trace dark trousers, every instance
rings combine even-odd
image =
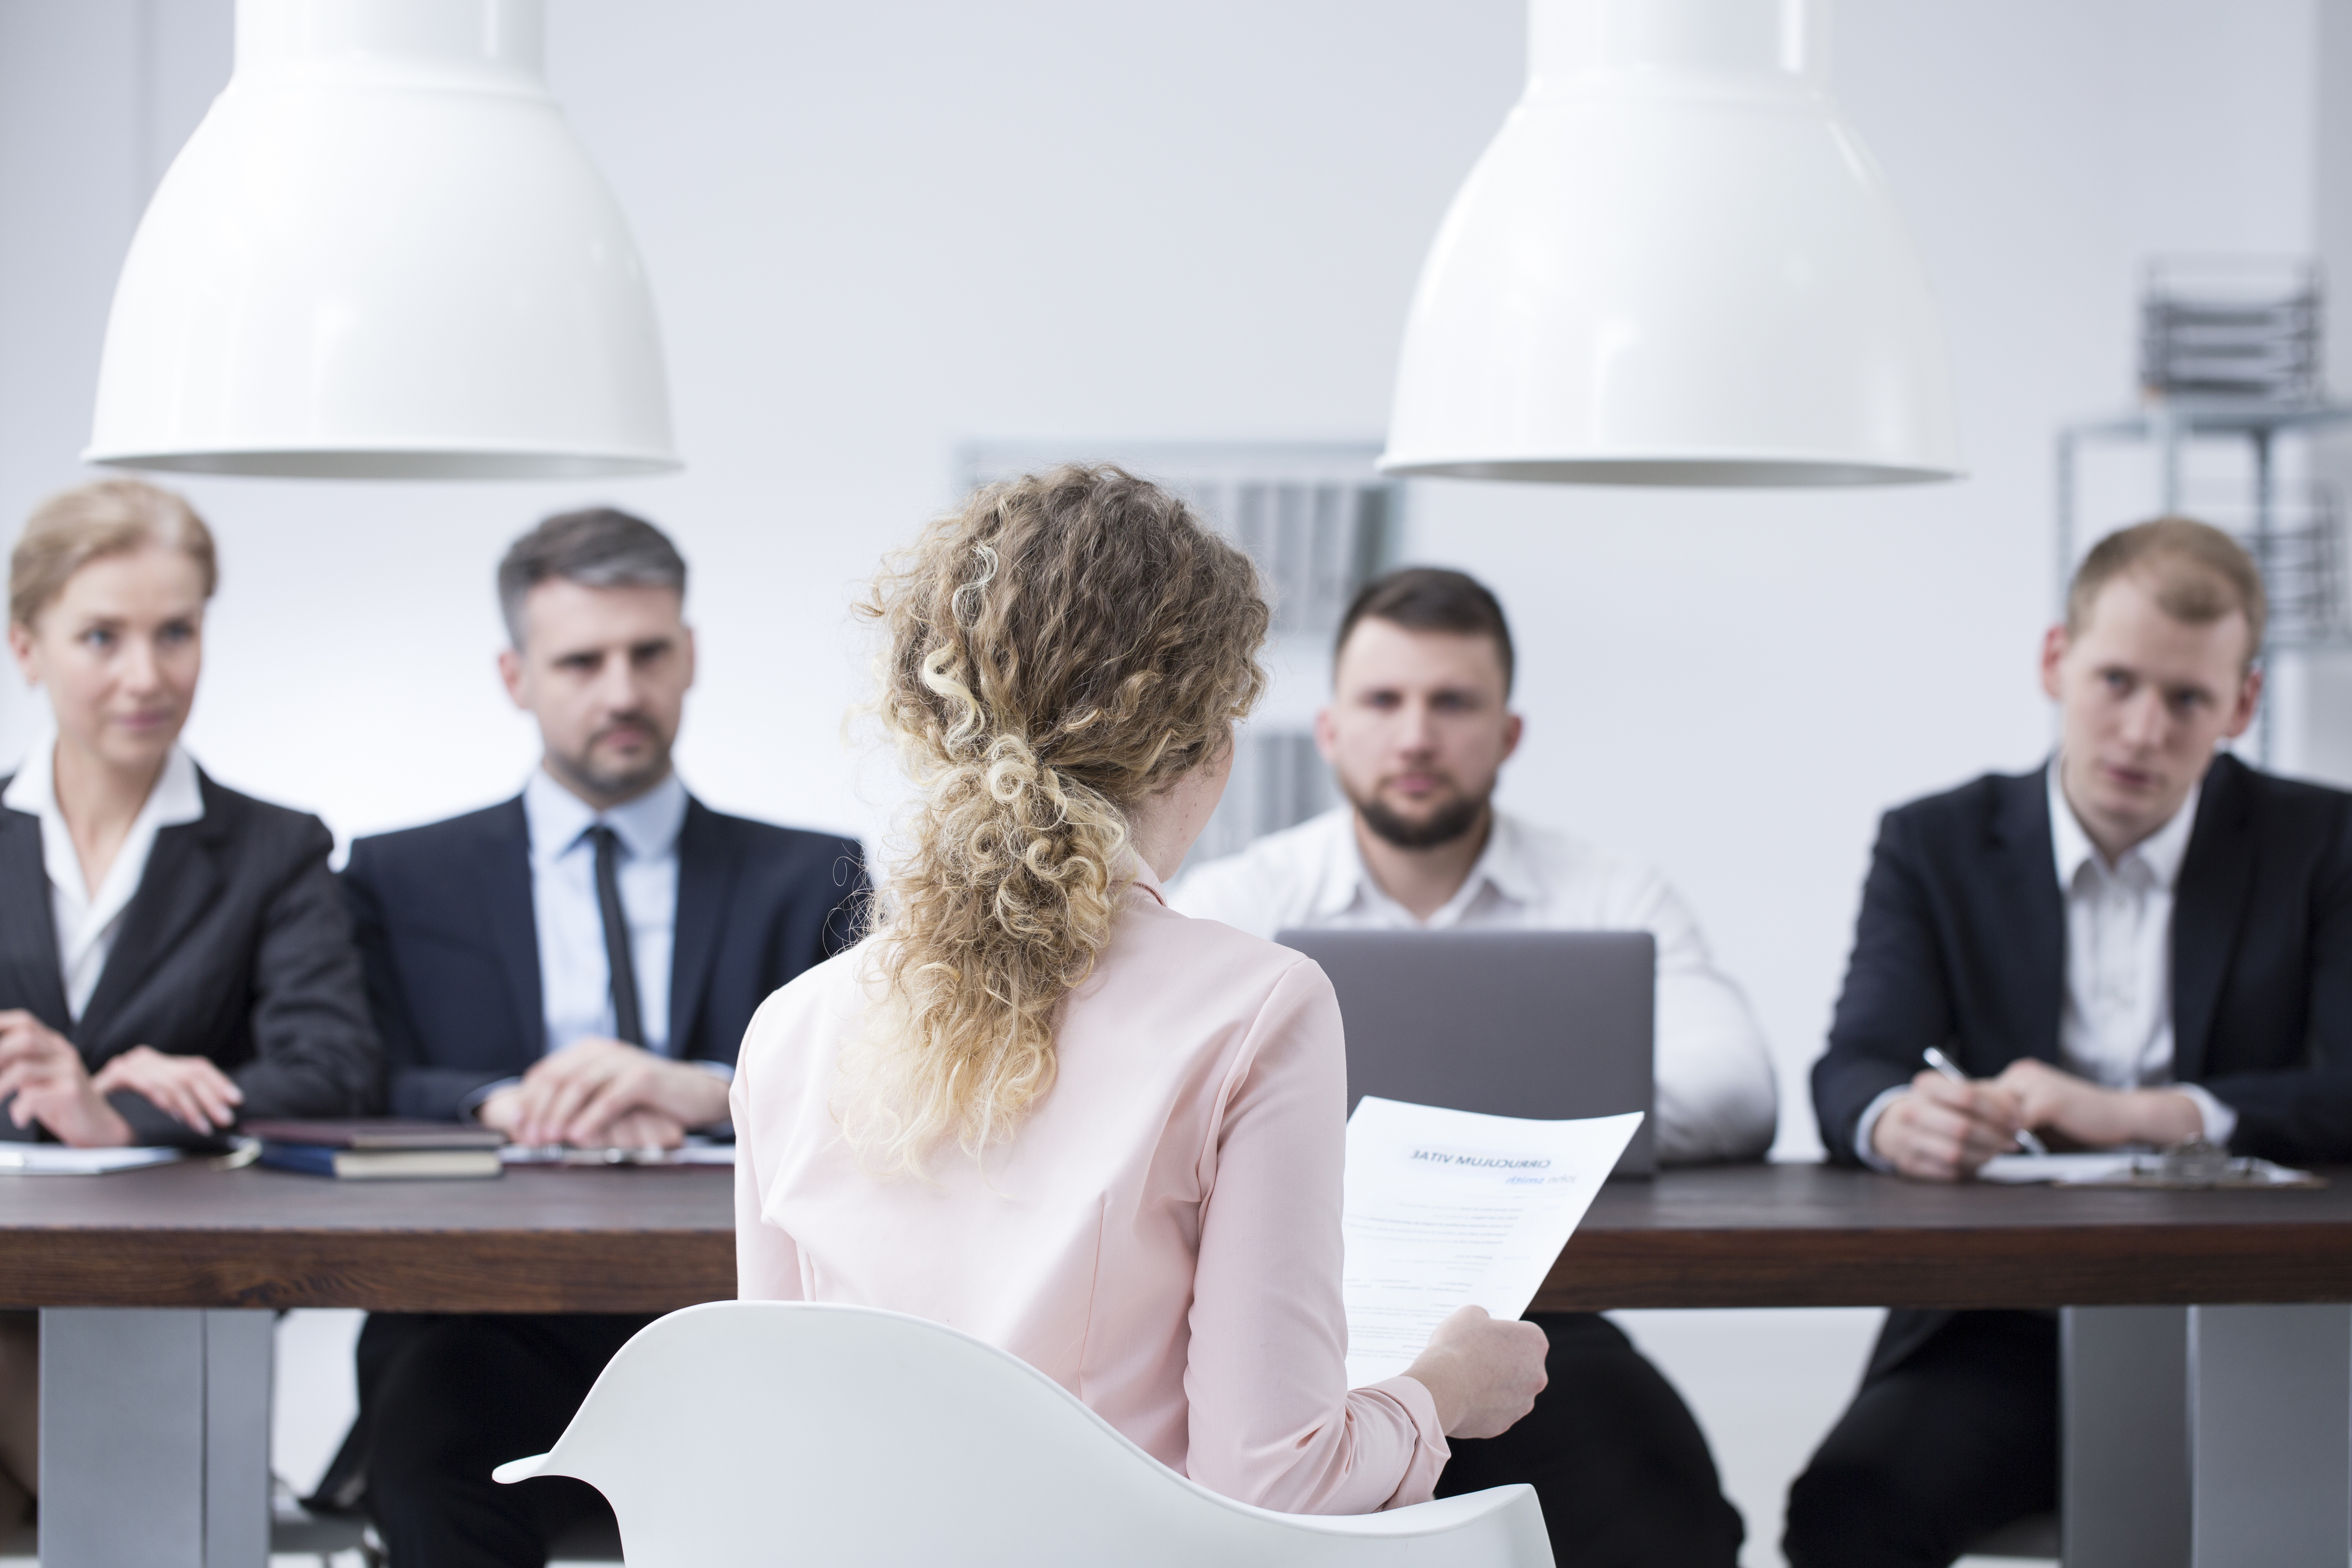
[[[1529,1314],[1549,1337],[1548,1384],[1529,1415],[1496,1438],[1456,1440],[1435,1492],[1443,1498],[1523,1481],[1536,1488],[1559,1568],[1735,1568],[1744,1531],[1739,1513],[1724,1499],[1706,1439],[1675,1390],[1612,1323],[1595,1313]]]
[[[352,1440],[363,1446],[366,1508],[383,1537],[392,1568],[544,1568],[550,1539],[587,1514],[608,1509],[599,1493],[572,1478],[538,1478],[508,1487],[492,1480],[490,1471],[500,1463],[546,1451],[554,1445],[607,1362],[650,1315],[441,1315],[372,1314],[362,1329],[356,1354],[361,1417]]]
[[[1907,1357],[1865,1383],[1790,1492],[1784,1551],[1792,1568],[1945,1568],[1986,1532],[2057,1506],[2059,1493],[2058,1328],[2053,1316],[2038,1312],[1962,1312]]]

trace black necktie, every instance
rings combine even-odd
[[[594,876],[607,955],[616,1036],[625,1043],[642,1047],[645,1041],[627,921],[621,901],[617,878],[617,837],[611,826],[599,823],[589,827],[587,835],[594,847]]]

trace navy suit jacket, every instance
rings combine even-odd
[[[2176,888],[2171,939],[2175,1079],[2200,1084],[2239,1113],[2231,1151],[2299,1163],[2352,1161],[2352,794],[2265,775],[2223,753],[2209,768]],[[1920,1071],[1922,1047],[1937,1045],[1971,1078],[1990,1078],[2021,1057],[2057,1063],[2066,960],[2066,912],[2056,878],[2045,773],[1990,776],[1886,814],[1865,885],[1847,977],[1812,1083],[1817,1117],[1832,1161],[1857,1163],[1854,1131],[1871,1100]],[[1882,1374],[1930,1339],[1949,1313],[1892,1312],[1870,1369]]]
[[[451,1121],[476,1089],[521,1074],[544,1053],[545,1035],[527,822],[520,798],[434,825],[354,840],[343,878],[388,1072],[388,1105],[394,1115]],[[868,887],[856,841],[719,815],[690,798],[678,841],[679,879],[669,1002],[669,1055],[732,1064],[753,1011],[779,986],[856,941]]]
[[[73,1043],[91,1072],[140,1043],[166,1054],[207,1057],[242,1089],[241,1118],[348,1117],[373,1110],[379,1060],[348,921],[328,864],[333,838],[319,818],[226,790],[198,770],[203,817],[161,828],[94,990],[78,1021],[68,1016],[38,816],[0,809],[0,1008],[23,1008]],[[212,1144],[138,1093],[123,1090],[108,1097],[141,1144]],[[0,1140],[46,1138],[38,1121],[21,1131],[0,1115]]]

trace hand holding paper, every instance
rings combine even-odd
[[[1531,1411],[1534,1401],[1547,1384],[1548,1336],[1542,1327],[1516,1319],[1496,1319],[1475,1305],[1460,1308],[1444,1321],[1405,1373],[1427,1389],[1443,1431],[1448,1437],[1484,1438],[1501,1435]]]
[[[1342,1288],[1349,1331],[1349,1385],[1363,1386],[1405,1372],[1448,1316],[1465,1305],[1477,1305],[1502,1320],[1522,1315],[1642,1120],[1640,1112],[1583,1121],[1538,1121],[1409,1105],[1367,1096],[1349,1121],[1343,1222],[1346,1250]]]

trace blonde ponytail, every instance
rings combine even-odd
[[[972,1155],[1012,1135],[1055,1081],[1055,1016],[1108,943],[1132,869],[1127,810],[1216,753],[1265,686],[1255,658],[1270,620],[1252,564],[1167,492],[1115,468],[1068,467],[982,489],[887,566],[859,610],[886,631],[877,710],[919,792],[908,853],[888,877],[874,952],[885,1002],[870,1037],[844,1059],[850,1084],[839,1113],[848,1140],[876,1169],[916,1169],[950,1137]]]

